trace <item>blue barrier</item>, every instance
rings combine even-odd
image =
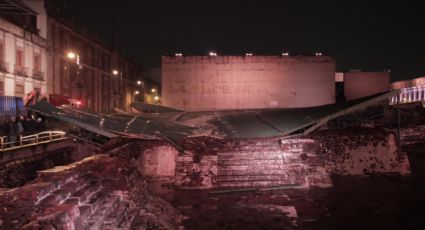
[[[21,115],[24,116],[28,113],[24,105],[23,99],[21,97],[9,96],[0,96],[0,118],[16,117]]]

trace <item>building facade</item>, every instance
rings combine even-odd
[[[45,27],[37,23],[38,17],[37,13],[30,7],[22,2],[17,2],[6,2],[8,9],[13,9],[13,13],[9,12],[0,12],[0,95],[24,97],[27,94],[33,91],[43,94],[47,92],[47,80],[45,74],[47,70],[46,49],[46,40]]]
[[[254,55],[244,56],[162,56],[162,104],[168,106],[188,111],[268,108],[293,108],[317,106],[334,103],[335,99],[335,61],[333,56],[319,55],[306,56],[291,56],[287,55],[277,56],[258,56]]]
[[[374,72],[350,71],[349,72],[339,73],[343,75],[344,87],[344,94],[346,100],[352,100],[372,95],[389,91],[390,89],[390,71]]]
[[[48,65],[50,66],[47,76],[48,82],[48,90],[49,94],[67,97],[80,102],[80,106],[102,113],[109,113],[117,109],[129,111],[131,102],[136,99],[136,95],[144,93],[144,84],[137,84],[137,82],[142,80],[139,67],[131,62],[121,57],[116,50],[105,46],[97,40],[86,35],[64,21],[54,17],[48,17],[47,22]]]
[[[398,104],[396,103],[405,104],[409,103],[422,102],[424,105],[425,99],[425,77],[419,77],[421,78],[416,78],[411,80],[407,80],[395,82],[394,81],[391,85],[391,89],[400,91],[397,95],[392,97],[390,100],[390,104]]]

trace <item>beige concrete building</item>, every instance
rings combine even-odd
[[[343,73],[344,88],[344,92],[346,100],[351,100],[376,94],[386,92],[390,90],[390,71],[374,72],[351,71]]]
[[[0,12],[0,95],[25,97],[23,96],[34,90],[44,95],[47,91],[47,83],[45,75],[47,70],[46,49],[46,27],[41,23],[44,16],[39,14],[33,9],[39,6],[40,1],[34,1],[32,5],[21,1],[7,1],[5,9],[10,9],[12,13],[4,11]]]
[[[258,56],[254,55],[240,56],[162,56],[162,105],[189,111],[212,110],[271,108],[293,108],[317,106],[334,103],[335,98],[335,61],[333,57],[320,54],[309,56]]]

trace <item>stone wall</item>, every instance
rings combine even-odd
[[[92,146],[73,141],[69,139],[64,141],[49,143],[49,144],[21,149],[8,152],[0,153],[3,157],[4,162],[0,163],[0,188],[20,186],[34,179],[37,171],[47,169],[55,166],[68,164],[82,159],[93,154]]]
[[[175,185],[182,188],[211,188],[216,187],[217,183],[216,179],[217,173],[217,155],[201,154],[197,155],[192,151],[186,151],[185,153],[177,157],[176,168],[176,172]]]
[[[351,130],[333,130],[318,132],[312,137],[320,143],[320,158],[325,164],[326,171],[330,174],[337,175],[357,175],[381,173],[393,173],[406,174],[410,173],[409,162],[406,154],[402,151],[397,143],[395,134],[384,130],[363,128]]]
[[[424,146],[425,142],[425,126],[423,125],[417,125],[419,126],[411,127],[405,127],[400,129],[400,141],[403,146],[420,145]]]
[[[331,175],[360,175],[382,173],[388,173],[409,174],[409,164],[406,154],[401,151],[396,141],[395,134],[386,130],[365,128],[349,129],[337,130],[320,130],[309,136],[300,138],[255,140],[251,139],[239,140],[220,140],[209,138],[188,138],[183,144],[186,151],[180,154],[171,145],[163,141],[147,141],[130,143],[114,153],[119,157],[131,156],[143,176],[153,179],[168,178],[168,182],[179,188],[192,188],[243,187],[288,186],[311,187],[309,186],[327,187],[332,186]]]
[[[163,146],[158,146],[146,149],[144,149],[138,159],[138,169],[144,176],[151,177],[174,177],[176,173],[175,174],[177,156],[178,152],[175,148],[170,145],[165,145]]]
[[[191,188],[242,187],[281,186],[294,185],[304,187],[316,186],[323,187],[332,186],[331,175],[360,175],[382,173],[395,173],[404,175],[410,172],[409,163],[406,154],[401,151],[396,141],[395,134],[384,130],[364,129],[356,130],[332,130],[320,131],[305,138],[298,138],[278,140],[236,140],[222,141],[215,147],[219,148],[212,153],[208,153],[188,151],[177,157],[175,183],[178,187]]]

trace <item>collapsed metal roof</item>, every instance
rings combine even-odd
[[[398,92],[392,91],[339,104],[335,104],[316,107],[288,109],[270,109],[196,112],[184,112],[163,107],[149,106],[149,110],[165,112],[167,113],[149,113],[137,115],[122,114],[102,115],[85,110],[81,110],[70,107],[55,107],[47,102],[42,101],[28,108],[29,109],[74,125],[103,136],[112,138],[119,136],[146,139],[165,139],[175,144],[187,137],[200,136],[208,136],[223,139],[254,138],[284,137],[295,133],[300,134],[308,134],[332,119],[367,107],[385,100]]]
[[[158,113],[170,113],[183,112],[185,111],[175,109],[173,108],[157,105],[144,103],[140,102],[132,102],[131,105],[133,109],[135,109],[140,112],[144,112],[148,111]]]

